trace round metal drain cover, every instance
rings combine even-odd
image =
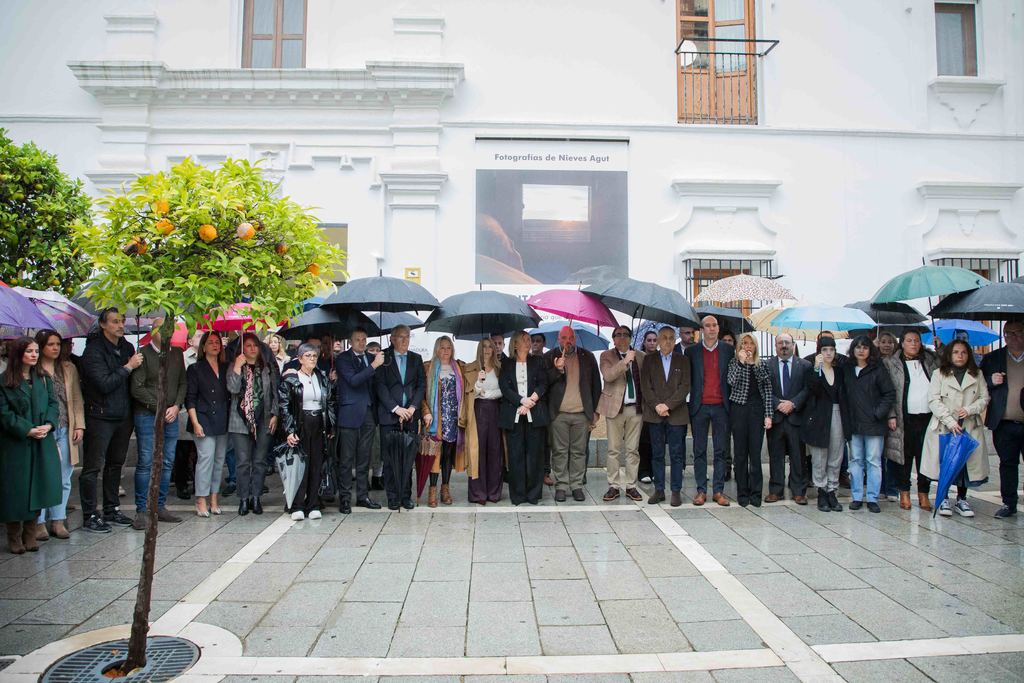
[[[200,650],[195,644],[185,639],[165,636],[156,636],[147,638],[147,664],[127,677],[115,679],[107,678],[103,672],[112,666],[124,661],[127,656],[129,640],[125,639],[98,644],[73,653],[59,660],[46,670],[40,679],[41,683],[109,683],[113,681],[144,681],[158,683],[169,681],[191,668],[199,660]]]

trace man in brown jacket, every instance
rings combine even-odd
[[[652,465],[654,477],[655,492],[648,500],[649,505],[665,501],[665,446],[669,447],[671,471],[671,506],[681,506],[681,493],[683,476],[685,427],[689,422],[689,413],[686,398],[690,390],[690,361],[682,353],[674,353],[675,334],[673,329],[665,327],[658,334],[658,352],[646,356],[641,371],[644,422],[648,423],[652,448]]]
[[[636,487],[639,464],[639,442],[643,421],[640,378],[643,354],[630,348],[632,333],[629,327],[623,325],[616,328],[612,334],[614,347],[601,354],[599,365],[604,384],[597,411],[605,416],[608,444],[606,465],[609,487],[603,498],[605,502],[619,498],[621,489],[633,501],[642,501],[642,495]]]

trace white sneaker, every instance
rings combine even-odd
[[[958,499],[955,505],[955,510],[960,516],[969,518],[975,516],[975,514],[966,500]]]
[[[938,514],[945,517],[951,517],[953,513],[952,511],[952,507],[949,502],[948,499],[944,499],[939,507]]]
[[[648,484],[652,483],[652,478],[647,476],[640,478],[640,483]]]
[[[319,520],[323,517],[319,510],[313,510],[308,514],[308,519],[313,520]]]
[[[295,521],[301,521],[305,519],[304,511],[299,510],[291,513],[291,519]]]

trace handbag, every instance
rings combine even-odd
[[[424,433],[420,438],[419,455],[424,456],[429,456],[433,457],[440,456],[442,448],[442,443],[440,439]]]
[[[325,498],[329,499],[337,496],[337,477],[334,470],[332,459],[325,458],[322,465],[319,489],[318,492],[321,499]]]

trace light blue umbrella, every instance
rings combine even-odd
[[[593,352],[606,350],[611,346],[611,341],[602,335],[598,334],[594,326],[574,320],[571,325],[576,334],[577,346]],[[550,349],[558,347],[557,337],[563,326],[570,325],[569,321],[563,320],[556,320],[541,325],[528,331],[530,335],[537,334],[543,334],[545,338],[545,346]]]
[[[795,306],[784,309],[772,320],[772,326],[783,328],[842,331],[871,328],[875,326],[875,321],[863,311],[858,309],[838,306],[818,305],[808,305],[804,306]]]
[[[991,328],[977,321],[962,319],[945,319],[932,322],[934,330],[940,340],[945,344],[956,338],[958,332],[965,332],[968,337],[967,341],[972,346],[985,346],[1000,339],[1000,335]],[[927,333],[922,336],[922,342],[930,345],[934,342],[934,334]]]

